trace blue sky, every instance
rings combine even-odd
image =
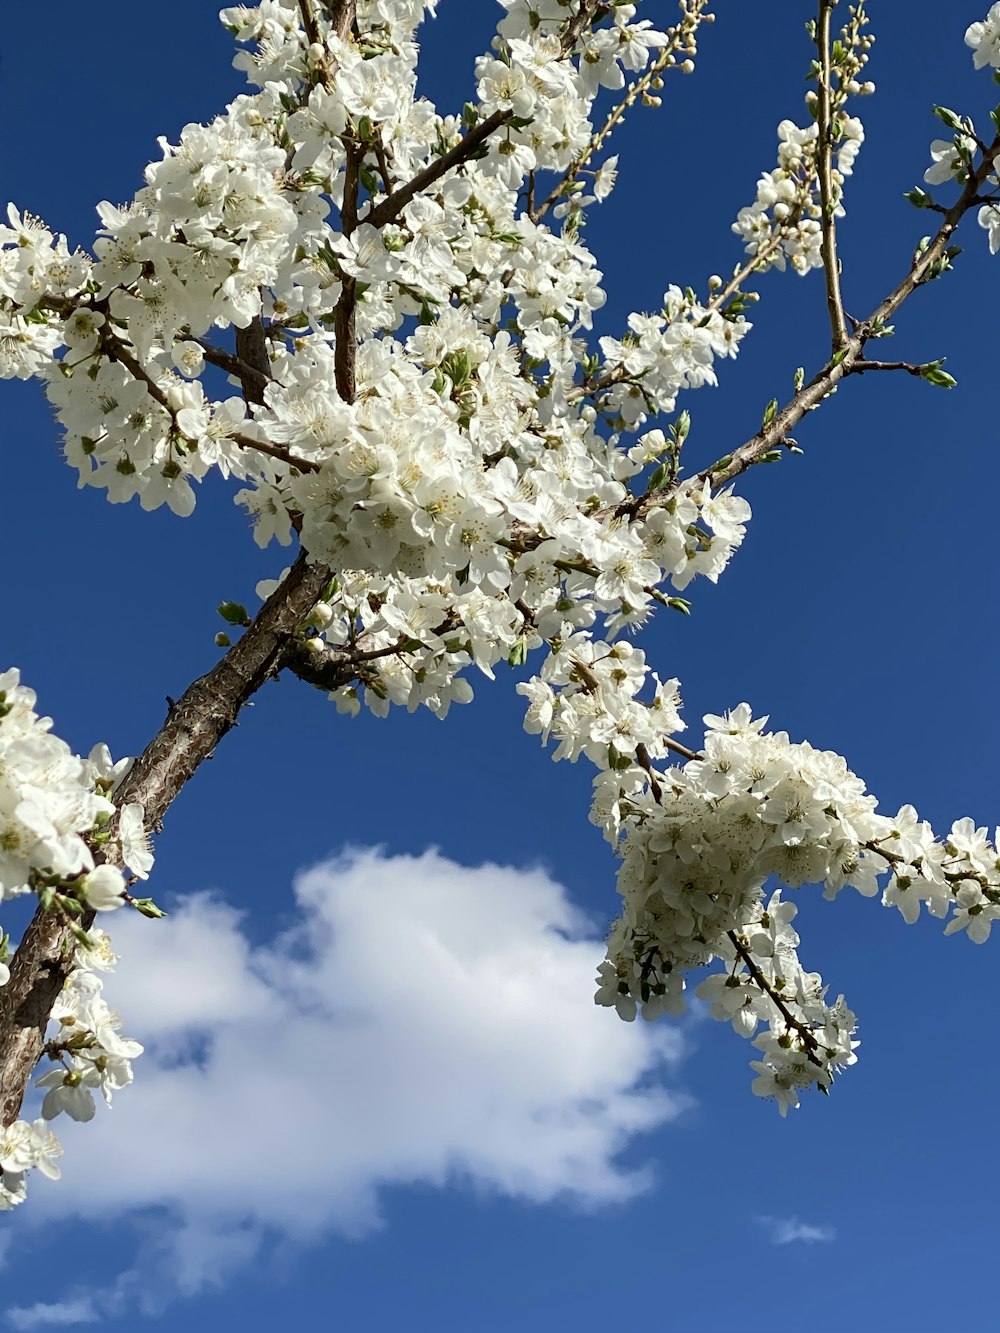
[[[791,1314],[817,1332],[990,1324],[996,1166],[981,1146],[1000,1086],[994,953],[925,920],[912,929],[868,900],[799,895],[803,956],[860,1015],[861,1059],[827,1099],[812,1098],[786,1120],[749,1093],[749,1048],[725,1027],[692,1017],[680,1026],[628,1027],[592,1005],[591,979],[615,905],[613,858],[586,818],[591,772],[551,760],[524,731],[512,681],[501,676],[442,724],[428,714],[350,721],[293,679],[269,686],[172,810],[157,847],[154,895],[173,911],[167,923],[114,922],[124,962],[108,993],[148,1052],[136,1065],[137,1083],[89,1127],[64,1126],[64,1182],[36,1181],[31,1200],[0,1229],[0,1324],[20,1329],[104,1323],[188,1330],[320,1320],[349,1329],[550,1329],[618,1322],[763,1333]],[[661,674],[681,676],[688,722],[746,699],[778,727],[844,754],[889,811],[908,800],[940,828],[966,813],[990,827],[997,819],[995,452],[996,270],[973,223],[957,271],[903,307],[892,354],[918,361],[948,355],[955,391],[874,375],[848,384],[798,431],[805,457],[753,472],[738,487],[755,508],[746,543],[717,587],[695,584],[691,619],[661,613],[643,639]],[[254,582],[282,568],[282,552],[258,552],[222,485],[206,484],[188,521],[77,491],[37,386],[3,384],[0,409],[8,491],[1,531],[6,609],[1,666],[16,664],[70,744],[136,754],[161,721],[166,702],[215,660],[216,603],[252,599]],[[212,115],[242,86],[212,4],[175,0],[169,10],[105,0],[100,8],[13,6],[0,73],[0,192],[82,245],[93,240],[96,201],[130,198],[160,136]],[[810,3],[719,3],[694,77],[670,80],[663,111],[635,114],[620,138],[621,184],[590,226],[609,297],[600,331],[617,332],[628,310],[653,307],[667,282],[698,286],[739,259],[729,223],[774,157],[776,122],[801,116]],[[984,120],[995,90],[961,42],[987,6],[906,5],[874,5],[876,96],[860,104],[868,136],[850,185],[841,237],[846,308],[864,316],[900,276],[927,221],[900,198],[927,166],[934,100]],[[760,281],[754,331],[717,390],[692,395],[691,465],[714,460],[752,433],[769,398],[788,396],[795,367],[820,365],[828,343],[821,281],[774,274]],[[496,12],[492,0],[443,0],[426,32],[426,91],[446,107],[461,105]],[[673,5],[650,2],[649,17],[672,19]]]

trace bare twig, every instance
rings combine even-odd
[[[917,377],[923,378],[924,366],[917,364],[901,361],[880,361],[861,358],[855,362],[852,368],[852,373],[862,374],[867,371],[903,371]]]

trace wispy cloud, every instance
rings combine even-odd
[[[163,1224],[154,1243],[165,1288],[187,1294],[229,1277],[254,1258],[266,1228],[302,1245],[333,1229],[354,1236],[381,1225],[380,1195],[388,1186],[473,1186],[537,1205],[563,1199],[588,1208],[627,1200],[649,1186],[650,1171],[622,1165],[619,1156],[638,1136],[678,1116],[687,1102],[655,1081],[682,1051],[675,1030],[622,1023],[592,1003],[593,975],[604,946],[545,872],[489,865],[464,868],[434,852],[409,858],[360,849],[313,868],[296,880],[297,925],[262,948],[250,945],[240,913],[211,895],[190,896],[163,922],[116,918],[111,926],[123,962],[107,985],[108,998],[125,1015],[125,1030],[147,1043],[134,1087],[116,1095],[113,1111],[84,1126],[57,1124],[66,1147],[61,1183],[34,1182],[32,1221],[49,1226],[61,1216],[108,1219],[157,1208]],[[137,1284],[123,1273],[106,1299],[88,1289],[103,1314],[134,1306]],[[147,1249],[141,1288],[150,1293]]]
[[[26,1307],[16,1307],[7,1311],[7,1319],[12,1326],[23,1333],[37,1328],[97,1323],[100,1317],[90,1297],[51,1303],[40,1302]]]
[[[782,1245],[797,1243],[828,1243],[836,1240],[836,1229],[831,1226],[806,1223],[796,1217],[786,1218],[778,1218],[760,1215],[756,1220],[767,1232],[773,1244]]]

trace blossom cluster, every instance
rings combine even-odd
[[[704,752],[663,772],[635,762],[597,778],[593,816],[622,855],[617,884],[624,903],[598,977],[597,1003],[615,1007],[623,1018],[681,1012],[688,973],[719,961],[724,970],[712,972],[696,989],[714,1017],[730,1023],[757,1048],[755,1093],[776,1098],[783,1115],[811,1085],[827,1091],[836,1073],[854,1062],[854,1016],[840,997],[830,1004],[820,977],[803,969],[797,955],[798,935],[790,925],[797,908],[766,887],[775,880],[790,889],[819,884],[832,900],[846,885],[895,909],[912,925],[924,910],[946,921],[945,934],[965,931],[974,942],[985,942],[1000,914],[1000,861],[995,844],[967,818],[956,822],[943,840],[907,805],[893,818],[877,813],[877,802],[840,756],[762,729],[767,719],[754,719],[746,703],[725,716],[707,716]],[[660,707],[658,714],[670,730],[678,730],[676,718]]]
[[[923,177],[925,184],[938,185],[954,182],[964,185],[973,178],[978,154],[983,148],[991,169],[979,174],[978,196],[987,200],[978,211],[978,224],[987,231],[990,254],[1000,252],[1000,208],[996,202],[1000,188],[1000,153],[996,152],[1000,136],[995,137],[989,150],[979,139],[973,121],[945,107],[934,107],[936,115],[953,133],[951,139],[934,139],[930,146],[932,162]],[[977,70],[985,67],[1000,68],[1000,4],[993,4],[984,20],[972,23],[965,31],[965,44],[973,50],[973,64]],[[939,207],[926,192],[918,188],[906,196],[918,207]],[[990,115],[996,131],[998,125],[996,108]]]
[[[56,1066],[37,1080],[37,1087],[45,1089],[40,1118],[33,1121],[19,1120],[0,1130],[0,1212],[25,1201],[27,1172],[36,1169],[49,1178],[58,1179],[60,1172],[56,1159],[63,1151],[47,1123],[63,1112],[78,1121],[89,1121],[95,1115],[94,1089],[98,1089],[109,1106],[114,1092],[132,1083],[131,1061],[143,1052],[139,1042],[120,1036],[121,1019],[104,1001],[99,972],[111,970],[117,961],[105,931],[91,931],[87,945],[76,948],[73,968],[51,1014],[59,1028],[45,1045],[46,1056]]]
[[[741,209],[732,228],[744,240],[747,253],[759,259],[758,271],[771,267],[783,270],[788,263],[799,275],[822,266],[822,209],[816,186],[818,170],[818,126],[814,123],[803,129],[786,118],[778,126],[778,166],[759,178],[754,203]],[[838,145],[832,179],[835,217],[844,217],[843,181],[850,174],[864,138],[863,126],[858,118],[842,114],[838,120]]]
[[[777,161],[733,226],[751,258],[727,285],[712,279],[707,297],[669,284],[655,310],[632,312],[619,336],[594,334],[604,278],[583,238],[587,211],[613,188],[617,159],[591,162],[605,138],[593,116],[601,92],[622,95],[611,118],[693,46],[704,0],[681,0],[682,23],[661,32],[623,0],[504,0],[495,41],[475,63],[475,98],[459,115],[443,114],[417,90],[417,28],[433,2],[359,0],[350,34],[335,27],[335,6],[264,0],[223,9],[251,87],[208,125],[188,125],[152,165],[130,204],[98,206],[101,227],[90,255],[12,205],[0,230],[0,377],[41,378],[64,431],[67,461],[111,500],[192,513],[198,483],[214,470],[234,482],[259,546],[297,542],[331,577],[302,628],[315,670],[342,711],[427,706],[440,716],[473,694],[464,672],[543,656],[535,676],[523,683],[527,730],[555,743],[555,759],[588,758],[598,769],[591,815],[620,853],[623,914],[612,932],[596,998],[627,1019],[681,1010],[689,973],[719,963],[696,992],[757,1048],[754,1089],[786,1109],[855,1060],[854,1014],[799,963],[794,905],[781,894],[809,883],[879,895],[912,923],[924,909],[982,942],[1000,908],[996,847],[966,820],[939,841],[909,806],[888,819],[842,758],[765,731],[746,706],[708,721],[704,753],[681,747],[678,681],[661,681],[628,638],[660,603],[684,611],[683,593],[698,574],[715,581],[745,536],[749,505],[680,466],[689,414],[661,428],[684,392],[716,383],[718,362],[736,355],[748,331],[742,278],[767,269],[820,267],[823,210],[841,217],[844,184],[865,135],[845,101],[874,87],[858,80],[868,52],[863,3],[855,4],[832,71],[818,71],[830,138],[782,120]],[[114,800],[126,768],[100,746],[84,761],[53,735],[14,671],[0,677],[0,898],[32,890],[69,916],[128,902],[121,862],[142,878],[152,865],[140,805]],[[0,1130],[0,1207],[20,1201],[27,1169],[58,1175],[48,1120],[62,1112],[82,1121],[129,1080],[138,1044],[120,1036],[95,973],[114,960],[102,931],[83,939],[54,1016],[41,1119]],[[952,142],[936,141],[928,182],[965,179],[979,143],[963,121]],[[966,34],[977,64],[1000,64],[1000,4]],[[989,203],[980,218],[1000,248],[1000,213]],[[223,373],[234,391],[213,395]]]
[[[92,844],[105,840],[100,831],[116,811],[111,795],[129,768],[129,759],[113,763],[105,745],[95,746],[86,761],[72,752],[66,742],[51,732],[52,720],[35,713],[36,693],[20,683],[19,671],[13,669],[0,673],[0,901],[31,891],[70,887],[90,908],[120,907],[125,884],[122,870],[110,864],[96,865]],[[135,802],[122,806],[116,844],[127,865],[144,878],[152,864],[142,825],[143,808]]]

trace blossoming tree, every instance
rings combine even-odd
[[[703,741],[682,745],[678,680],[659,678],[632,639],[651,614],[687,611],[683,594],[699,575],[716,581],[741,543],[751,511],[731,485],[749,468],[798,451],[791,431],[844,382],[862,373],[902,371],[949,388],[941,363],[910,364],[871,354],[910,294],[951,267],[954,233],[970,214],[1000,249],[1000,108],[989,134],[944,107],[925,183],[908,197],[937,224],[867,317],[849,318],[841,299],[837,236],[844,186],[864,137],[854,104],[870,91],[866,5],[816,0],[805,124],[780,123],[778,157],[734,222],[744,261],[701,293],[675,285],[615,337],[591,334],[605,294],[583,230],[588,208],[614,188],[613,131],[638,105],[658,105],[666,80],[693,68],[708,0],[681,0],[675,23],[638,17],[632,0],[505,0],[494,44],[476,63],[477,101],[445,114],[416,92],[417,28],[433,0],[263,0],[222,10],[252,88],[209,125],[188,125],[127,208],[100,204],[101,230],[89,255],[12,205],[0,230],[0,376],[40,379],[63,428],[66,460],[111,500],[191,514],[199,481],[215,468],[251,516],[255,542],[297,548],[281,579],[258,586],[259,610],[223,603],[222,659],[184,693],[138,759],[115,761],[100,744],[84,759],[53,734],[14,667],[0,675],[0,899],[36,894],[39,908],[19,944],[0,943],[0,1207],[21,1202],[30,1169],[58,1176],[52,1118],[86,1119],[130,1081],[139,1043],[122,1037],[101,993],[100,973],[115,961],[98,915],[127,906],[156,918],[159,908],[133,892],[152,870],[149,835],[261,685],[282,670],[325,692],[341,713],[425,706],[440,717],[472,697],[469,674],[534,661],[524,726],[563,759],[586,758],[596,769],[591,816],[620,856],[621,915],[611,933],[595,999],[627,1020],[681,1012],[688,986],[755,1047],[753,1090],[786,1111],[855,1061],[854,1013],[799,962],[789,891],[811,884],[878,897],[911,924],[925,911],[983,943],[1000,911],[1000,864],[994,844],[966,818],[939,838],[910,805],[886,816],[842,758],[768,730],[746,704],[706,718]],[[688,459],[685,392],[716,382],[715,361],[738,354],[757,275],[820,269],[831,333],[826,363],[795,373],[792,397],[769,405],[758,430],[720,459]],[[1000,68],[1000,3],[964,35],[977,67]],[[26,1088],[43,1060],[41,1118],[19,1119]]]

